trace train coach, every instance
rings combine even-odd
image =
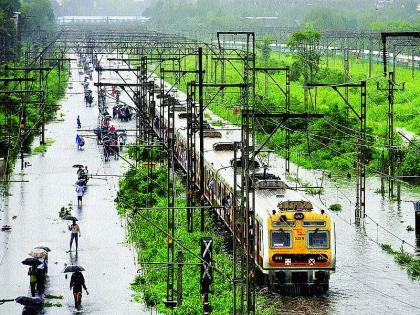
[[[280,168],[266,166],[262,168],[256,161],[256,179],[252,187],[255,191],[255,241],[254,256],[259,278],[269,283],[271,287],[282,292],[296,294],[324,292],[329,289],[330,274],[335,271],[336,248],[335,241],[335,227],[331,218],[324,210],[316,208],[303,194],[293,189],[287,181],[281,179],[283,175]],[[240,131],[218,129],[206,134],[204,139],[205,159],[205,165],[204,174],[200,174],[199,168],[195,171],[197,184],[200,180],[200,176],[204,176],[205,186],[205,196],[227,228],[237,235],[240,231],[235,230],[232,221],[232,211],[231,202],[226,207],[222,199],[233,200],[233,186],[235,174],[233,168],[233,142],[241,139]],[[175,156],[180,166],[186,171],[187,167],[187,122],[186,115],[175,113]],[[164,108],[163,119],[159,124],[166,127],[168,108]],[[184,104],[186,97],[182,93],[178,92],[178,101]],[[195,151],[196,168],[199,167],[200,153]],[[156,103],[156,112],[160,112],[158,99]],[[168,135],[166,131],[162,133],[164,138]],[[159,134],[155,124],[155,131]]]

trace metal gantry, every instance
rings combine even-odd
[[[273,134],[257,149],[255,135],[258,119],[269,119],[276,122],[276,130],[290,119],[311,119],[323,116],[315,113],[292,113],[290,101],[290,77],[288,68],[256,68],[256,36],[254,32],[217,32],[217,43],[205,44],[179,35],[140,31],[124,32],[104,32],[88,29],[75,31],[66,29],[56,41],[58,54],[63,62],[67,53],[88,54],[94,60],[103,55],[117,55],[112,60],[124,62],[127,66],[107,69],[98,66],[98,71],[133,72],[136,77],[136,83],[128,83],[120,76],[122,82],[97,82],[98,87],[117,85],[129,95],[135,105],[138,116],[136,148],[141,147],[140,143],[146,143],[147,151],[155,147],[157,138],[160,147],[167,152],[168,197],[167,214],[167,260],[165,264],[167,271],[166,305],[173,308],[182,302],[182,271],[180,263],[183,259],[179,243],[176,239],[176,190],[175,175],[176,161],[175,138],[176,133],[175,118],[176,99],[170,94],[190,75],[194,75],[195,79],[185,83],[187,98],[186,114],[187,122],[187,208],[187,230],[194,231],[194,211],[200,209],[200,227],[203,232],[206,207],[204,163],[205,159],[204,142],[205,125],[204,110],[219,96],[223,102],[228,92],[235,91],[240,97],[238,103],[241,115],[241,141],[234,142],[234,160],[233,219],[230,227],[233,234],[233,314],[255,314],[255,266],[254,262],[255,234],[255,193],[252,187],[255,177],[255,160],[259,152]],[[363,150],[366,145],[366,81],[357,84],[327,85],[338,92],[346,104],[357,116],[360,121],[360,127],[357,138],[356,172],[357,176],[356,223],[365,216],[365,163]],[[278,84],[280,95],[284,95],[286,105],[283,112],[260,112],[256,107],[256,76],[260,71],[269,77],[271,71],[284,72],[285,88]],[[347,97],[338,90],[342,88],[360,88],[360,111],[350,104]],[[286,172],[290,172],[290,134],[293,130],[286,125],[286,162],[285,166]],[[233,82],[226,74],[229,66],[240,74],[240,80]],[[193,68],[187,68],[187,56],[193,56],[196,60]],[[209,290],[203,293],[203,307],[209,303]],[[149,152],[148,157],[149,179],[151,175],[153,161]],[[160,84],[157,88],[152,77],[157,76]],[[208,270],[210,263],[202,263],[203,270]],[[331,43],[326,42],[327,56]],[[319,87],[324,85],[318,84],[307,87]],[[178,282],[174,279],[178,270]],[[156,92],[158,100],[154,100]]]
[[[388,197],[393,199],[394,195],[395,170],[401,162],[400,153],[396,150],[395,145],[394,106],[394,94],[396,90],[405,90],[404,81],[401,87],[397,87],[401,84],[397,84],[396,75],[396,57],[408,47],[413,50],[413,66],[414,64],[414,47],[420,48],[420,32],[382,32],[381,37],[382,48],[381,50],[383,62],[383,75],[387,80],[387,88],[382,88],[377,83],[377,89],[382,90],[387,92],[388,102],[388,111],[386,145],[388,152],[388,166],[387,170],[388,186]],[[393,54],[393,70],[388,72],[389,46],[392,46]],[[400,191],[400,182],[398,179],[398,192]],[[397,200],[400,201],[399,194]],[[414,67],[413,69],[413,77],[414,75]]]

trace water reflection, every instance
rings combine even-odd
[[[78,251],[74,252],[69,252],[69,257],[70,265],[77,265],[78,263]]]
[[[330,302],[338,297],[332,297],[336,294],[330,291],[328,294],[317,296],[301,297],[297,297],[283,296],[276,294],[270,294],[270,300],[274,301],[277,306],[279,306],[275,312],[275,314],[302,314],[321,315],[335,314],[335,310],[334,305]]]

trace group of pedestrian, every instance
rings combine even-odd
[[[117,118],[124,122],[127,122],[132,119],[133,114],[128,106],[124,106],[118,105],[113,107],[113,117],[114,119]]]
[[[79,311],[81,307],[82,293],[83,288],[88,296],[89,293],[86,286],[84,277],[80,270],[75,270],[71,277],[69,288],[72,290],[74,299],[74,304],[77,311]],[[79,208],[81,208],[83,204],[83,197],[85,192],[89,174],[87,166],[84,167],[80,165],[77,171],[76,193]],[[76,218],[72,218],[72,223],[68,227],[70,234],[69,252],[72,252],[73,243],[75,243],[76,255],[79,248],[79,239],[81,236],[81,230]],[[87,78],[85,78],[85,83],[84,87],[85,93],[85,103],[90,104],[91,106],[93,99],[92,92],[88,88]],[[76,136],[76,143],[79,151],[81,150],[85,143],[84,139],[78,133]],[[85,61],[85,73],[90,67],[90,61],[87,57]],[[79,114],[76,120],[78,130],[81,128],[81,122]]]

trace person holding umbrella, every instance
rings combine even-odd
[[[79,225],[76,222],[76,218],[73,218],[72,223],[68,228],[71,233],[70,244],[70,251],[71,253],[73,240],[75,241],[76,249],[76,253],[78,249],[78,237],[80,237],[81,236],[80,229]]]
[[[76,269],[74,273],[72,274],[70,282],[70,290],[73,289],[73,293],[75,302],[75,309],[79,311],[81,306],[82,292],[82,288],[85,290],[87,295],[89,295],[89,293],[85,284],[85,280],[83,275],[80,270]]]

